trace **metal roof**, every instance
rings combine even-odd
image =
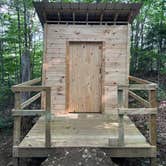
[[[48,23],[55,23],[62,24],[60,23],[78,24],[120,24],[131,23],[139,12],[140,8],[141,8],[142,4],[138,3],[74,3],[54,2],[49,2],[44,1],[40,2],[34,2],[34,6],[39,17],[40,21],[42,25],[47,22]]]

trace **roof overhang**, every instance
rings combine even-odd
[[[142,4],[138,3],[71,3],[53,2],[49,2],[43,1],[41,2],[34,2],[34,6],[39,17],[41,24],[44,25],[44,23],[71,24],[111,24],[109,25],[116,24],[126,24],[131,23],[139,12],[140,8],[141,8]]]

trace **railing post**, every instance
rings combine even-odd
[[[50,147],[51,145],[51,88],[47,88],[46,91],[46,108],[45,123],[45,145],[46,147]]]
[[[15,146],[19,145],[19,144],[21,140],[21,117],[19,116],[15,116],[14,119],[14,124],[13,139],[13,145]],[[20,92],[15,92],[15,109],[20,109],[21,105],[21,97]]]
[[[118,138],[118,145],[120,146],[124,146],[124,114],[122,114],[118,112],[119,119],[119,123]],[[124,91],[122,90],[118,90],[118,102],[119,108],[120,108],[124,107],[124,99],[123,101],[124,95]]]
[[[150,136],[150,141],[151,145],[156,145],[157,141],[157,127],[156,118],[156,114],[152,114],[151,113],[149,122]],[[157,107],[156,96],[156,90],[150,90],[149,93],[149,99],[150,105],[152,108],[156,108]]]
[[[157,125],[156,118],[156,114],[151,114],[150,117],[149,121],[149,125],[150,135],[149,133],[150,137],[150,141],[151,145],[156,146],[157,142]],[[156,90],[150,90],[149,93],[149,98],[150,106],[153,108],[157,107],[156,96]],[[157,161],[156,156],[155,158],[151,158],[150,161],[150,165],[153,166],[157,166]]]

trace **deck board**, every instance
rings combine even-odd
[[[115,115],[89,114],[66,114],[62,115],[56,115],[52,116],[51,125],[51,147],[84,147],[82,146],[91,147],[105,147],[105,148],[109,147],[108,140],[109,138],[114,139],[118,139],[118,117]],[[20,143],[19,147],[45,147],[45,122],[43,117],[41,117],[25,137],[21,143]],[[145,138],[139,131],[127,116],[125,116],[125,147],[149,147],[150,145],[146,142]]]

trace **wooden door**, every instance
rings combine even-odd
[[[101,110],[101,88],[102,62],[102,43],[92,42],[72,42],[69,44],[68,67],[69,71],[68,72],[68,94],[68,111],[71,112],[100,112]]]

